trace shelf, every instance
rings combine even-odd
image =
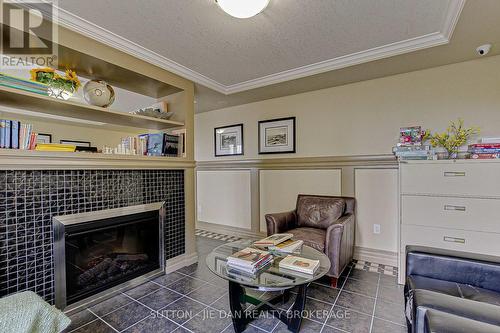
[[[120,126],[156,130],[164,130],[170,128],[183,127],[185,123],[174,121],[160,119],[127,113],[81,103],[69,100],[68,101],[60,100],[51,97],[28,92],[12,88],[0,86],[0,105],[6,106],[12,108],[18,108],[33,111],[40,114],[40,118],[47,118],[47,115],[53,115],[78,120],[84,120],[101,123],[104,128],[106,125],[115,126]]]
[[[7,170],[19,169],[28,170],[55,169],[179,169],[194,168],[196,162],[179,157],[142,156],[138,155],[113,155],[94,153],[70,152],[54,152],[27,150],[7,149],[0,149],[0,169]]]

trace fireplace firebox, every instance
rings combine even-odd
[[[150,204],[86,213],[54,217],[55,242],[56,306],[61,308],[98,297],[127,286],[135,279],[163,272],[163,233],[164,205],[160,203]]]

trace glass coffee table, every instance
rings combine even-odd
[[[224,244],[216,248],[207,256],[206,261],[208,268],[215,274],[229,282],[229,300],[232,319],[235,332],[239,333],[244,331],[249,322],[258,317],[258,312],[271,310],[274,316],[286,324],[289,330],[293,332],[298,332],[302,321],[303,312],[306,302],[306,294],[309,284],[325,275],[330,270],[330,261],[326,255],[308,246],[303,245],[300,254],[292,254],[301,257],[320,261],[320,266],[313,275],[287,270],[279,269],[279,261],[288,254],[272,252],[274,259],[273,263],[268,265],[259,272],[255,278],[231,273],[226,268],[227,258],[233,254],[247,247],[252,247],[253,240],[240,240],[240,241]],[[245,288],[249,288],[264,291],[279,291],[278,296],[266,301],[254,298],[245,293]],[[297,294],[293,304],[287,313],[274,306],[281,302],[288,302],[290,295],[290,289],[297,287]],[[251,311],[245,311],[242,306],[247,303],[257,306]]]

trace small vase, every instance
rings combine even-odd
[[[447,159],[454,160],[458,159],[458,152],[448,152],[448,154]]]

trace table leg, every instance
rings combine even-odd
[[[302,313],[305,307],[306,302],[307,284],[299,286],[298,292],[294,303],[291,309],[292,313],[287,324],[288,328],[291,332],[295,333],[299,332],[302,320]]]
[[[248,323],[248,319],[245,312],[242,307],[241,303],[243,298],[244,298],[245,292],[244,288],[239,284],[231,281],[229,281],[229,296],[230,308],[232,316],[232,320],[235,333],[240,333],[244,331]]]

